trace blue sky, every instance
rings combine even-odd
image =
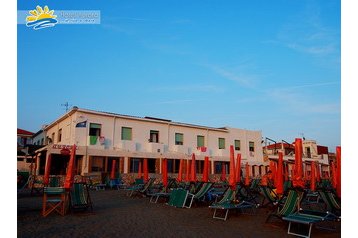
[[[165,118],[177,121],[216,127],[227,126],[253,130],[261,130],[263,136],[276,140],[294,141],[297,137],[316,140],[318,144],[328,146],[333,153],[341,141],[341,11],[340,1],[332,0],[289,1],[285,0],[266,1],[262,0],[245,1],[78,1],[71,3],[61,1],[38,1],[18,0],[18,10],[32,10],[38,5],[60,10],[101,10],[101,25],[61,25],[36,31],[23,25],[17,25],[17,127],[34,132],[39,130],[43,124],[50,123],[65,112],[63,105],[66,101],[73,106],[90,109],[140,116],[151,116]]]

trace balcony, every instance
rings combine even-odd
[[[197,155],[205,156],[209,156],[209,149],[206,147],[202,146],[200,147],[194,148],[193,152]]]
[[[147,151],[147,152],[156,153],[164,153],[164,144],[151,142],[148,142],[146,147]]]
[[[134,151],[132,152],[136,151],[136,143],[133,141],[127,140],[123,140],[121,141],[116,145],[116,149],[118,149],[124,151]]]
[[[189,148],[185,146],[181,145],[172,145],[171,150],[171,151],[184,154],[188,154],[189,152],[188,153],[189,149],[188,151]]]
[[[225,149],[217,149],[215,154],[218,156],[222,156],[227,157],[229,156],[229,150]]]

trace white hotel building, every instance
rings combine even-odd
[[[144,118],[113,113],[103,112],[73,107],[71,110],[44,128],[46,139],[46,146],[38,151],[36,174],[43,174],[46,158],[50,153],[52,157],[51,174],[65,174],[66,166],[69,156],[63,153],[63,148],[76,144],[77,148],[76,155],[77,174],[85,175],[99,173],[110,173],[113,161],[116,160],[116,170],[124,174],[137,173],[139,163],[144,157],[148,159],[149,174],[160,174],[162,158],[168,158],[168,172],[176,178],[179,167],[179,159],[190,159],[193,152],[196,156],[197,170],[199,177],[202,171],[204,157],[208,156],[211,162],[210,169],[211,174],[220,174],[222,164],[228,167],[230,146],[235,146],[235,158],[237,153],[241,154],[243,164],[247,162],[251,165],[263,165],[262,132],[227,127],[217,128],[181,123],[163,119],[148,117]],[[256,166],[257,170],[262,167]]]

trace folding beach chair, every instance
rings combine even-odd
[[[265,207],[270,206],[268,205],[274,206],[279,202],[280,198],[271,187],[265,186],[260,186],[260,190],[263,197],[263,199],[261,203],[261,207]],[[268,201],[265,203],[266,199]]]
[[[150,200],[151,203],[157,203],[160,197],[161,198],[169,198],[172,191],[172,189],[177,188],[178,186],[175,179],[174,178],[170,178],[172,179],[169,179],[167,186],[163,186],[160,188],[155,190],[153,189],[149,189],[147,193],[147,195],[151,197]]]
[[[194,194],[192,193],[188,193],[187,201],[189,201],[189,205],[185,205],[186,208],[191,208],[192,204],[194,200],[198,201],[202,201],[204,200],[207,193],[211,188],[213,185],[213,183],[209,182],[205,183],[204,183],[198,191]],[[186,201],[185,204],[187,203]]]
[[[176,188],[178,189],[173,189],[173,190],[170,195],[169,201],[168,201],[167,205],[172,206],[178,208],[183,208],[188,195],[188,191],[181,188]]]
[[[254,213],[254,209],[257,208],[257,204],[256,204],[243,200],[242,201],[236,200],[236,195],[237,191],[238,190],[234,191],[230,188],[229,187],[218,202],[215,202],[208,207],[215,210],[214,211],[213,217],[214,219],[218,219],[226,221],[228,216],[229,210],[240,210],[242,211],[247,209],[251,209],[252,213]],[[223,211],[223,215],[221,216],[218,212],[219,211]]]
[[[146,193],[150,188],[153,184],[155,180],[155,178],[150,178],[144,185],[142,184],[135,185],[129,188],[127,188],[128,192],[127,191],[127,196],[131,197],[134,194],[139,194],[146,195]]]
[[[71,211],[80,210],[86,210],[90,208],[92,212],[93,208],[92,203],[89,192],[88,185],[84,183],[74,183],[73,186],[70,191],[70,209]]]
[[[42,214],[45,218],[47,216],[52,212],[56,212],[63,216],[65,215],[66,211],[66,204],[67,206],[66,199],[67,195],[64,187],[44,187],[43,201],[42,210]]]
[[[265,222],[267,223],[269,222],[271,217],[281,218],[289,215],[292,214],[298,210],[298,208],[303,196],[303,192],[297,190],[291,189],[288,194],[287,197],[283,197],[277,204],[277,210],[269,214]]]

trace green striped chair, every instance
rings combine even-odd
[[[183,208],[188,195],[188,191],[181,188],[176,188],[178,189],[172,189],[174,190],[170,193],[170,197],[168,202],[167,205],[179,208]]]
[[[263,197],[263,199],[261,203],[261,207],[267,207],[269,205],[275,206],[278,202],[280,200],[279,196],[275,193],[273,189],[267,186],[260,186],[260,190]],[[268,201],[265,203],[266,199]]]
[[[285,201],[283,204],[279,203],[277,205],[277,210],[269,214],[265,222],[268,223],[270,220],[270,218],[275,217],[280,218],[285,217],[297,211],[303,196],[303,192],[297,190],[291,189],[288,193],[287,197],[283,200]]]
[[[257,205],[253,203],[244,200],[240,201],[235,201],[235,200],[238,190],[234,191],[230,188],[228,188],[223,195],[221,199],[217,202],[215,202],[208,207],[215,210],[214,211],[213,217],[214,219],[218,219],[226,221],[228,216],[229,210],[234,210],[232,209],[239,210],[248,209],[252,209],[252,210],[257,207]],[[221,212],[218,213],[218,211],[222,211],[224,215],[220,215]]]
[[[71,211],[80,210],[86,210],[90,208],[92,212],[93,208],[92,203],[90,196],[88,186],[84,183],[74,183],[72,188],[70,192],[70,209]]]
[[[341,208],[340,203],[334,193],[330,191],[326,190],[322,190],[318,191],[320,197],[324,202],[326,206],[326,210],[331,213],[338,215],[340,215]]]
[[[198,201],[206,199],[205,198],[205,196],[209,190],[210,190],[213,185],[213,183],[211,182],[205,182],[207,183],[203,183],[200,189],[195,194],[191,193],[188,193],[187,200],[187,201],[191,201],[189,203],[189,205],[185,205],[186,208],[191,208],[192,204],[194,200],[194,199]],[[184,203],[187,204],[188,202]]]

